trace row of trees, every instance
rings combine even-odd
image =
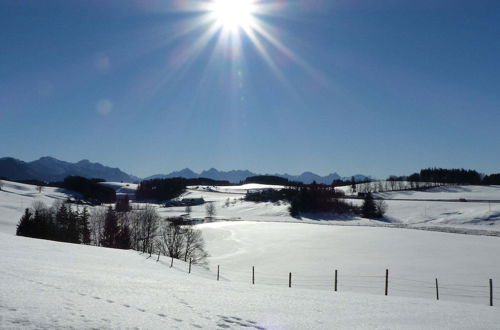
[[[179,197],[185,190],[187,186],[206,185],[229,185],[229,181],[221,181],[204,178],[197,178],[189,179],[177,177],[178,178],[155,179],[143,181],[139,183],[136,193],[136,198],[139,200],[152,200],[162,202]]]
[[[52,208],[48,208],[42,203],[38,202],[34,204],[32,209],[26,209],[24,214],[21,218],[17,228],[16,234],[20,236],[24,236],[65,242],[76,243],[90,244],[90,236],[89,221],[90,215],[87,208],[73,210],[71,207],[63,203],[57,203]]]
[[[297,189],[295,194],[291,200],[289,211],[291,216],[297,216],[301,213],[329,212],[339,214],[356,213],[356,207],[350,203],[341,198],[344,197],[344,193],[329,186],[314,184],[309,185],[305,185]]]
[[[278,190],[273,189],[269,189],[258,191],[248,191],[245,197],[245,201],[260,202],[275,202],[284,201],[290,203],[289,210],[290,215],[294,217],[298,217],[303,213],[317,213],[319,212],[341,214],[359,214],[366,218],[377,219],[383,217],[387,209],[386,203],[382,200],[375,200],[371,193],[366,193],[362,208],[344,200],[345,194],[340,190],[338,190],[331,186],[313,183],[314,184],[291,187]]]
[[[131,209],[128,199],[118,200],[114,207],[93,207],[90,213],[87,208],[76,209],[69,204],[58,202],[49,208],[40,202],[35,202],[31,209],[27,209],[18,224],[16,235],[74,243],[90,244],[104,247],[124,249],[134,249],[142,252],[159,253],[171,257],[187,260],[192,259],[193,263],[205,264],[207,255],[204,249],[204,243],[200,231],[191,226],[185,224],[184,219],[177,221],[170,219],[163,220],[159,215],[154,206],[148,205],[141,209]],[[213,216],[215,211],[206,211]]]

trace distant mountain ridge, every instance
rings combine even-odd
[[[93,163],[88,160],[82,160],[76,163],[62,161],[52,157],[43,157],[37,160],[30,162],[26,162],[9,157],[5,158],[0,158],[0,177],[3,177],[14,180],[37,180],[49,182],[54,181],[61,181],[68,176],[80,176],[88,178],[100,178],[109,181],[117,181],[132,182],[140,180],[138,177],[125,173],[118,168],[113,168],[105,166],[99,163]]]
[[[227,181],[234,183],[238,183],[245,180],[246,178],[259,175],[270,175],[268,174],[259,174],[246,170],[242,170],[220,171],[214,168],[197,173],[188,168],[179,171],[175,171],[168,174],[158,174],[146,178],[143,180],[180,177],[191,179],[192,178],[207,178],[216,180]],[[296,181],[308,184],[314,181],[323,184],[330,184],[335,180],[341,179],[342,180],[350,180],[352,176],[342,177],[336,173],[332,173],[325,176],[321,176],[311,172],[305,172],[299,175],[279,174],[270,174],[272,175],[285,178],[291,181]],[[353,177],[358,181],[372,179],[364,175],[358,174]]]
[[[41,157],[40,159],[30,162],[26,162],[10,157],[0,158],[0,176],[12,180],[37,180],[49,182],[52,181],[61,181],[68,176],[80,176],[88,178],[100,178],[107,181],[126,182],[136,182],[141,180],[140,178],[126,173],[117,168],[108,167],[99,163],[93,163],[85,159],[75,163],[66,162],[52,157]],[[299,175],[281,174],[261,174],[252,172],[248,170],[240,170],[220,171],[214,168],[197,173],[188,168],[179,171],[175,171],[168,174],[158,174],[145,178],[144,180],[163,178],[168,178],[181,177],[189,179],[198,178],[206,178],[215,180],[226,181],[233,183],[239,183],[249,177],[260,175],[272,175],[282,177],[292,181],[302,182],[308,184],[314,182],[325,184],[331,184],[335,179],[350,180],[352,176],[342,177],[336,173],[332,173],[325,176],[321,176],[311,172],[305,172]],[[354,176],[357,181],[371,179],[367,176],[358,174]]]

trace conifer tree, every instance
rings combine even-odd
[[[378,217],[378,213],[377,208],[372,195],[371,193],[367,193],[364,199],[364,201],[362,207],[362,216],[365,218],[374,219]]]
[[[69,225],[69,220],[68,211],[65,204],[62,204],[57,211],[55,218],[55,222],[57,230],[57,235],[58,236],[53,239],[60,241],[67,241],[67,236]]]
[[[90,244],[90,236],[89,221],[90,215],[86,206],[80,214],[79,219],[80,235],[80,239],[81,243],[86,244]]]
[[[26,208],[24,214],[21,218],[17,226],[16,233],[17,236],[24,236],[31,237],[32,214],[28,208]]]
[[[130,249],[131,247],[131,233],[129,228],[128,225],[124,224],[121,227],[117,237],[117,242],[116,247],[120,249]]]
[[[79,220],[80,216],[78,211],[72,211],[70,207],[68,210],[68,225],[66,237],[66,241],[72,243],[80,243],[80,231]]]
[[[101,242],[102,246],[115,248],[117,245],[117,237],[119,233],[118,219],[114,210],[110,206],[107,211],[105,219],[103,235]]]

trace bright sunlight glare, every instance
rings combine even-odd
[[[214,0],[212,4],[211,10],[218,24],[219,24],[224,28],[231,30],[235,30],[241,28],[245,29],[251,24],[255,10],[254,0]]]

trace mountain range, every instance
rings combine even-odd
[[[126,173],[117,168],[113,168],[105,166],[99,163],[93,163],[88,160],[82,160],[76,163],[72,163],[59,160],[52,157],[43,157],[37,160],[30,162],[26,162],[8,157],[6,158],[0,158],[0,176],[12,180],[37,180],[49,182],[57,181],[61,181],[68,176],[80,176],[88,178],[101,178],[107,181],[117,181],[132,182],[141,180],[137,177]]]
[[[139,177],[125,173],[118,168],[114,168],[108,167],[99,163],[93,163],[88,160],[84,160],[74,163],[59,160],[52,157],[43,157],[37,160],[31,162],[27,162],[9,157],[4,158],[0,158],[0,177],[13,180],[37,180],[49,182],[54,181],[62,181],[65,177],[73,175],[89,178],[99,178],[110,181],[136,182],[142,180]],[[234,183],[238,183],[251,176],[262,175],[246,170],[242,170],[220,171],[214,168],[197,173],[187,168],[180,171],[175,171],[168,174],[157,174],[143,179],[146,180],[160,178],[171,178],[175,177],[194,178],[206,178]],[[333,180],[341,179],[350,181],[351,177],[342,177],[335,172],[325,176],[321,176],[311,172],[305,172],[299,175],[279,174],[272,174],[292,181],[296,181],[306,183],[311,183],[314,181],[325,184],[331,184]],[[355,179],[359,181],[370,178],[363,175],[354,175]]]
[[[172,178],[176,177],[193,178],[206,178],[218,180],[228,181],[232,183],[238,183],[245,180],[246,178],[258,175],[264,175],[251,172],[247,170],[242,170],[220,171],[214,168],[197,173],[186,167],[185,169],[167,174],[158,174],[145,178],[145,180],[161,178]],[[272,174],[272,175],[285,178],[291,181],[296,181],[308,184],[314,182],[325,184],[330,184],[335,180],[341,179],[342,180],[350,180],[352,176],[346,177],[342,177],[336,173],[332,173],[325,176],[321,176],[311,172],[305,172],[299,175],[281,174]],[[358,181],[371,179],[367,176],[359,174],[354,176],[355,180]]]

